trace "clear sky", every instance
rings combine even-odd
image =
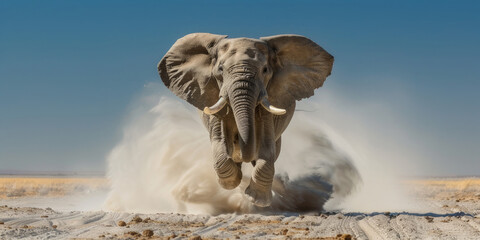
[[[429,174],[455,174],[480,175],[480,3],[475,1],[214,1],[42,1],[0,0],[0,170],[103,170],[105,156],[121,137],[121,128],[128,106],[149,82],[160,81],[155,65],[178,38],[193,32],[207,32],[228,35],[232,37],[257,37],[288,33],[304,35],[317,42],[335,56],[334,72],[325,85],[353,103],[360,101],[386,102],[408,123],[410,131],[428,142],[421,145],[438,164]]]

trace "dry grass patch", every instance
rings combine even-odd
[[[432,187],[436,187],[447,188],[451,189],[464,190],[472,188],[480,188],[480,178],[463,178],[459,179],[436,179],[416,180],[410,181],[410,183],[429,186]]]
[[[10,198],[44,196],[54,197],[81,192],[93,191],[108,188],[108,181],[104,178],[59,178],[37,177],[7,177],[5,178],[0,178],[0,199]]]

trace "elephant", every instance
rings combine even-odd
[[[294,113],[297,101],[312,96],[315,89],[321,87],[332,70],[334,59],[327,51],[308,38],[298,35],[277,35],[258,39],[246,38],[229,38],[225,35],[205,33],[191,33],[177,40],[160,61],[158,65],[158,72],[165,86],[177,96],[199,109],[202,120],[209,133],[213,158],[213,167],[217,175],[218,183],[225,189],[233,189],[240,185],[242,178],[241,163],[250,163],[254,166],[249,184],[245,191],[245,195],[255,206],[266,207],[272,203],[272,184],[275,172],[274,164],[280,154],[281,146],[281,136],[287,127]]]

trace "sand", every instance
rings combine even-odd
[[[106,212],[102,211],[102,202],[105,198],[108,186],[104,179],[60,178],[2,178],[0,182],[0,239],[155,239],[253,239],[390,239],[480,239],[480,178],[458,179],[434,179],[407,181],[406,185],[410,186],[417,199],[426,206],[426,212],[322,212],[303,214],[294,213],[256,214],[224,214],[215,216],[196,214],[163,213],[149,214]]]

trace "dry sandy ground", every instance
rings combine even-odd
[[[393,239],[480,239],[480,179],[475,178],[463,179],[418,180],[408,182],[419,199],[427,204],[428,212],[388,212],[374,213],[334,212],[303,214],[288,213],[280,214],[248,214],[244,215],[226,214],[217,216],[169,213],[149,214],[117,213],[100,211],[101,201],[106,195],[107,183],[104,179],[44,178],[0,178],[0,239],[115,239],[119,238],[128,239],[239,239]],[[84,199],[93,199],[88,205]]]

